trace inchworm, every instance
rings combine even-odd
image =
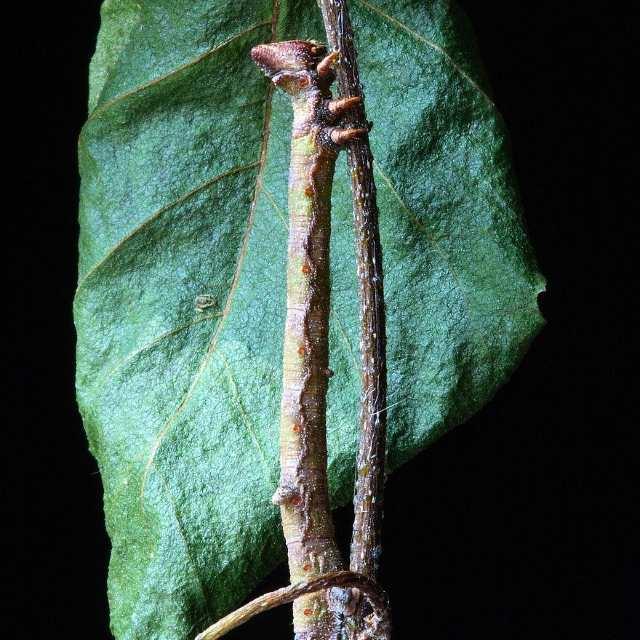
[[[250,56],[275,85],[290,95],[294,110],[288,192],[289,224],[287,281],[287,308],[283,352],[283,385],[280,426],[280,483],[273,500],[280,506],[283,530],[287,545],[291,583],[343,569],[343,563],[336,545],[328,497],[326,429],[326,396],[329,376],[328,361],[330,200],[336,158],[341,147],[366,133],[367,128],[347,129],[337,126],[342,115],[361,101],[358,97],[333,100],[329,88],[335,77],[333,66],[339,55],[335,52],[327,54],[326,48],[317,42],[296,40],[255,46]],[[328,601],[327,592],[320,591],[299,597],[294,603],[294,629],[297,640],[324,640],[335,637],[335,618]]]

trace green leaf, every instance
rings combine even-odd
[[[91,74],[90,116],[81,134],[79,152],[82,179],[79,283],[75,305],[78,340],[77,394],[91,449],[97,459],[104,482],[106,523],[113,547],[108,578],[113,630],[117,639],[184,640],[238,603],[284,557],[278,513],[270,501],[278,474],[277,434],[285,296],[286,196],[291,110],[285,95],[274,93],[247,55],[252,45],[275,38],[324,38],[316,1],[107,0]],[[372,131],[384,253],[388,318],[389,404],[389,465],[394,469],[481,407],[507,379],[542,324],[535,299],[544,286],[524,232],[504,124],[490,96],[465,17],[445,0],[352,0],[351,8]],[[338,163],[333,201],[331,355],[332,377],[328,411],[331,492],[336,506],[350,500],[357,434],[358,366],[358,316],[350,193],[344,157]]]

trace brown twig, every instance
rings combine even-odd
[[[277,590],[263,595],[234,611],[211,626],[197,636],[194,640],[216,640],[232,630],[242,625],[255,616],[277,607],[294,601],[304,596],[321,591],[325,591],[333,587],[348,588],[357,588],[370,602],[374,612],[376,632],[377,637],[383,639],[388,637],[388,630],[390,626],[388,600],[386,595],[375,582],[364,576],[347,571],[324,574]]]
[[[360,341],[362,386],[359,448],[357,457],[354,499],[354,520],[350,559],[350,570],[376,579],[381,551],[381,535],[385,465],[386,427],[386,399],[387,391],[385,315],[381,245],[379,233],[375,183],[373,175],[373,158],[366,134],[347,149],[352,186],[360,307],[361,337]],[[357,62],[357,55],[346,0],[319,0],[329,45],[341,55],[336,69],[339,94],[342,98],[359,97],[358,105],[350,111],[351,128],[371,127],[367,123]]]

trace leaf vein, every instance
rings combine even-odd
[[[243,405],[237,384],[233,376],[233,372],[227,359],[222,353],[218,353],[223,363],[226,372],[232,394],[241,414],[243,422],[257,450],[268,481],[275,486],[277,482],[273,477],[269,467],[267,458],[263,450],[252,423]]]
[[[354,367],[355,372],[360,372],[360,366],[356,358],[349,338],[347,334],[343,324],[335,308],[331,308],[331,313],[335,320],[339,330],[339,332],[346,346]]]
[[[174,498],[163,475],[159,472],[158,476],[165,495],[170,505],[176,524],[179,535],[185,549],[187,563],[191,569],[197,581],[204,605],[205,612],[209,618],[213,618],[212,614],[209,607],[209,603],[206,594],[203,581],[195,563],[186,535],[184,527],[178,513],[177,506]]]
[[[285,215],[283,211],[276,202],[274,197],[269,190],[268,190],[263,185],[262,191],[267,198],[272,208],[276,213],[280,219],[285,229],[288,229],[288,222]]]
[[[163,75],[153,79],[113,98],[101,105],[97,106],[89,116],[83,127],[83,133],[89,123],[96,119],[105,112],[109,110],[112,106],[138,94],[151,87],[155,86],[187,69],[192,67],[222,50],[234,41],[261,27],[267,26],[271,24],[271,19],[257,23],[242,31],[230,37],[218,45],[206,51]]]
[[[497,107],[493,101],[489,96],[472,77],[467,74],[463,68],[458,65],[444,48],[416,31],[412,29],[396,18],[386,13],[379,7],[365,0],[354,0],[359,4],[380,16],[398,29],[405,32],[415,39],[438,52],[450,66],[468,82],[486,101],[492,108],[497,111]]]
[[[232,169],[207,180],[202,183],[190,191],[160,208],[146,218],[127,234],[117,243],[95,264],[85,273],[78,283],[76,290],[76,299],[79,292],[91,276],[104,266],[124,245],[154,221],[173,208],[182,204],[222,179],[235,175],[258,166],[260,162],[256,161],[247,165],[237,166]]]
[[[87,390],[90,392],[100,386],[105,385],[114,374],[128,363],[141,354],[151,349],[166,340],[204,321],[211,320],[221,316],[217,312],[216,314],[199,317],[192,321],[178,326],[163,333],[148,341],[138,348],[132,351],[116,363]]]
[[[441,247],[427,226],[404,201],[390,178],[377,163],[375,167],[377,171],[404,211],[413,221],[417,228],[421,230],[433,248],[441,257],[445,263],[462,297],[469,314],[479,316],[478,310],[470,303],[465,290],[463,286],[459,275],[452,265],[450,257]],[[470,333],[474,333],[472,326],[469,329]]]
[[[207,350],[195,374],[189,387],[173,413],[167,420],[157,436],[151,450],[144,470],[141,491],[141,499],[144,494],[146,480],[162,443],[171,426],[188,402],[210,360],[217,347],[217,343],[226,319],[228,317],[240,276],[257,207],[258,198],[262,187],[262,177],[266,163],[267,149],[270,131],[272,97],[273,93],[273,84],[269,83],[266,91],[264,123],[262,132],[255,188],[243,239],[237,260],[233,278],[220,319],[215,328]],[[278,4],[277,0],[274,3],[274,12]]]

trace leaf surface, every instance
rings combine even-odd
[[[286,96],[272,90],[247,55],[252,45],[273,39],[324,38],[316,1],[107,0],[102,7],[103,22],[91,68],[90,115],[80,137],[81,219],[79,283],[74,309],[78,336],[77,395],[90,445],[103,479],[106,522],[112,544],[109,583],[112,629],[117,640],[184,640],[234,606],[285,556],[277,509],[269,502],[278,478],[278,430],[282,334],[285,310],[286,198],[291,111]],[[507,379],[542,324],[535,299],[544,286],[522,226],[504,124],[492,100],[465,17],[445,0],[352,0],[351,5],[369,117],[376,123],[371,136],[380,210],[388,317],[389,408],[389,463],[392,470],[479,409]],[[339,160],[333,194],[331,368],[328,419],[331,493],[336,506],[350,500],[357,435],[358,367],[358,308],[350,192],[345,159]]]

